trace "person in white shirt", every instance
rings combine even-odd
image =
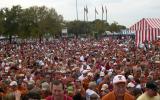
[[[93,94],[97,96],[99,98],[96,100],[100,100],[100,96],[97,94],[95,90],[96,90],[96,82],[90,82],[87,90],[86,91],[86,100],[91,100],[91,98],[90,98]]]

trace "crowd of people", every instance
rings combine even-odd
[[[60,39],[49,41],[39,42],[33,41],[26,41],[28,42],[10,44],[6,42],[1,42],[0,45],[0,99],[3,100],[102,100],[156,100],[160,100],[160,57],[160,47],[152,43],[147,42],[139,47],[136,47],[134,40],[129,38],[123,39],[119,39],[103,38],[98,40],[86,38],[81,39]]]

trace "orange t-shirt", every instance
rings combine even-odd
[[[85,90],[89,89],[88,88],[89,82],[91,82],[87,79],[84,79],[82,82],[82,84]]]
[[[116,100],[116,97],[113,90],[112,92],[110,92],[104,96],[103,95],[102,100]],[[124,99],[122,100],[135,100],[135,98],[133,96],[126,92],[124,96]]]
[[[23,95],[27,94],[28,91],[27,88],[21,86],[19,87],[18,88],[18,89],[21,93]]]

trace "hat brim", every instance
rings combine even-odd
[[[106,90],[108,88],[101,88],[101,90]]]
[[[126,81],[117,81],[119,82],[115,82],[112,84],[122,83],[126,83]]]
[[[42,90],[47,90],[47,88],[42,88]]]

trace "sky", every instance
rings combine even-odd
[[[98,14],[96,17],[98,19],[102,19],[102,5],[104,8],[105,11],[105,5],[107,9],[107,18],[109,23],[118,22],[118,24],[127,26],[128,27],[132,26],[135,23],[143,18],[160,18],[160,0],[77,0],[78,15],[78,19],[80,20],[84,20],[84,8],[87,4],[88,12],[88,20],[91,21],[95,20],[95,7],[96,8],[98,12]],[[33,6],[45,6],[49,8],[54,8],[57,12],[57,13],[62,15],[64,18],[64,20],[70,21],[75,20],[77,19],[76,12],[76,0],[0,0],[0,8],[8,7],[10,8],[14,5],[21,5],[22,8],[27,8]],[[104,12],[104,16],[103,19],[106,19],[106,16]]]

